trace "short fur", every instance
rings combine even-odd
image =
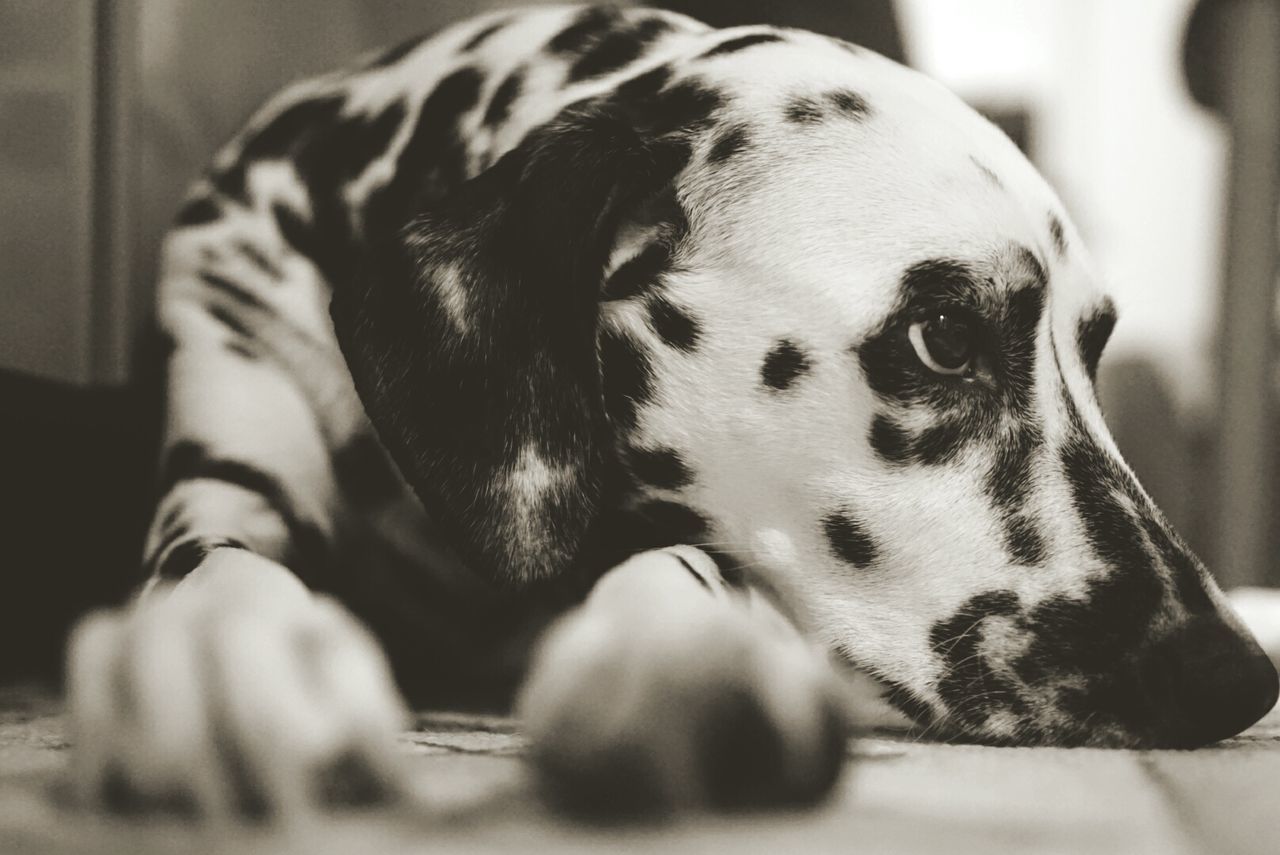
[[[1007,138],[941,87],[874,54],[814,34],[755,26],[719,32],[669,12],[591,7],[541,9],[482,17],[285,91],[262,110],[194,188],[165,245],[159,319],[173,341],[165,483],[145,558],[156,581],[212,577],[211,566],[250,560],[287,567],[314,589],[334,593],[377,630],[405,685],[486,687],[530,674],[524,700],[547,779],[597,792],[611,756],[639,775],[646,799],[744,803],[813,799],[831,785],[831,712],[821,661],[827,653],[878,679],[884,697],[916,725],[953,738],[1021,744],[1191,745],[1233,734],[1275,702],[1275,673],[1115,450],[1092,393],[1097,364],[1116,316],[1059,201]],[[963,376],[931,370],[910,332],[941,312],[973,319],[975,359]],[[711,733],[747,734],[713,759],[693,761],[682,727],[639,702],[606,715],[611,698],[693,698]],[[745,591],[767,592],[795,627],[779,634],[759,623],[738,610]],[[774,765],[726,774],[734,747],[778,738]],[[527,635],[596,585],[560,627],[527,673]],[[667,784],[660,769],[705,768]],[[630,737],[603,725],[634,720]]]

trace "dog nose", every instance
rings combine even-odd
[[[1275,706],[1280,688],[1280,678],[1271,662],[1252,638],[1233,628],[1216,616],[1196,616],[1184,627],[1156,645],[1141,667],[1144,686],[1157,713],[1155,740],[1159,747],[1194,747],[1230,737],[1246,729],[1264,716]]]

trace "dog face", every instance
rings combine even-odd
[[[729,38],[696,59],[659,65],[573,107],[534,131],[486,171],[434,201],[406,228],[404,244],[371,254],[376,264],[334,295],[333,321],[358,390],[384,443],[462,558],[481,574],[513,586],[560,578],[590,560],[615,506],[668,542],[682,541],[717,551],[778,595],[814,637],[889,685],[889,698],[918,723],[950,736],[1010,743],[1190,745],[1237,733],[1275,702],[1276,673],[1225,605],[1219,590],[1144,493],[1109,438],[1093,392],[1094,371],[1116,316],[1055,196],[1008,140],[941,87],[884,59],[816,36],[790,32]]]
[[[723,102],[680,181],[677,199],[686,223],[625,232],[606,289],[602,351],[605,390],[631,471],[645,484],[636,511],[673,529],[680,539],[719,551],[794,608],[811,631],[851,662],[892,682],[891,698],[918,722],[953,736],[1008,743],[1191,744],[1230,735],[1257,719],[1275,700],[1275,674],[1231,613],[1216,586],[1140,487],[1106,431],[1093,388],[1096,367],[1116,316],[1054,194],[1004,136],[932,82],[875,56],[853,56],[827,45],[759,48],[758,65],[708,64],[697,80]]]

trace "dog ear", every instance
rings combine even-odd
[[[599,107],[572,108],[535,132],[486,171],[459,186],[411,220],[395,246],[373,249],[368,270],[335,293],[331,311],[340,344],[369,417],[400,469],[465,562],[490,579],[520,584],[562,575],[582,552],[615,467],[612,431],[604,408],[596,336],[603,270],[622,214],[667,187],[688,158],[688,144],[674,137],[645,139],[624,117]]]

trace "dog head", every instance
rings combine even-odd
[[[720,51],[651,72],[564,111],[481,175],[426,206],[398,251],[379,254],[379,269],[335,299],[335,322],[359,389],[383,438],[431,511],[446,524],[464,558],[492,577],[525,583],[561,575],[600,556],[599,545],[619,538],[704,545],[780,596],[812,633],[849,661],[890,683],[890,698],[914,719],[950,736],[1008,743],[1191,745],[1230,735],[1256,721],[1276,699],[1276,674],[1122,460],[1103,423],[1092,382],[1116,315],[1057,199],[1009,140],[937,84],[874,55],[803,33],[757,37],[749,53]]]

